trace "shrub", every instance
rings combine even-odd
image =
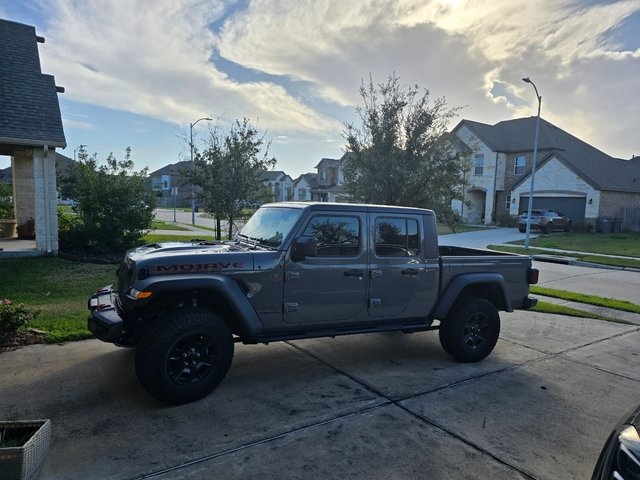
[[[119,162],[111,153],[106,160],[106,165],[99,165],[95,155],[91,159],[82,147],[74,171],[75,184],[74,193],[77,204],[75,209],[77,218],[66,218],[59,215],[62,220],[62,232],[59,238],[61,251],[74,246],[90,252],[121,252],[138,244],[146,232],[150,230],[156,201],[155,193],[146,187],[147,168],[137,172],[133,170],[134,164],[130,157],[130,148],[126,149],[125,159]]]
[[[40,312],[37,310],[33,310],[21,303],[19,304],[14,303],[9,299],[0,300],[0,334],[13,334],[26,328],[29,322],[36,318]]]
[[[13,192],[11,185],[7,184],[0,183],[0,219],[12,219],[14,216],[13,202],[12,198]]]
[[[580,222],[573,224],[572,229],[573,232],[580,233],[588,233],[592,231],[593,229],[593,224],[585,222]]]
[[[496,215],[496,219],[495,221],[497,226],[504,227],[516,227],[518,224],[518,216],[512,216],[507,213],[501,213]]]

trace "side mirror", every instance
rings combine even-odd
[[[317,254],[317,242],[315,237],[299,237],[294,243],[292,249],[291,256],[291,260],[295,262],[301,261],[308,257],[315,257]]]

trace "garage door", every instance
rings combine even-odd
[[[533,197],[533,208],[550,209],[559,211],[570,218],[573,223],[583,222],[585,215],[586,197]],[[520,198],[520,214],[528,209],[528,196],[524,196]]]

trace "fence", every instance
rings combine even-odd
[[[623,231],[627,231],[640,232],[640,208],[623,207],[622,227]]]

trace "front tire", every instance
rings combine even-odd
[[[148,393],[161,402],[172,405],[178,405],[195,401],[206,396],[215,389],[225,376],[230,367],[234,351],[234,344],[231,331],[224,321],[216,315],[205,310],[190,308],[178,310],[167,316],[151,327],[143,336],[136,351],[135,368],[138,379]]]
[[[460,362],[478,362],[490,354],[496,345],[500,331],[500,318],[496,308],[490,301],[480,298],[472,297],[458,300],[440,326],[439,336],[442,347],[447,353]]]
[[[551,222],[548,222],[544,228],[544,232],[545,234],[549,234],[552,232],[553,228],[553,226]]]

